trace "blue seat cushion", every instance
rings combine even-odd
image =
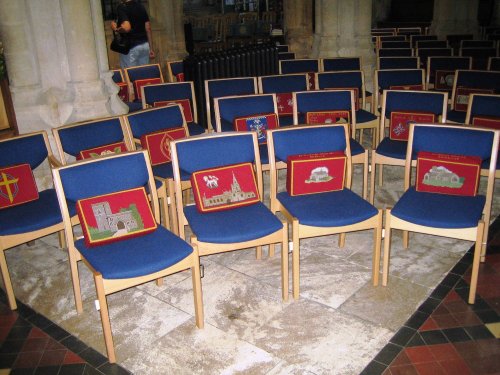
[[[193,232],[200,241],[210,243],[235,243],[248,241],[260,238],[271,234],[282,229],[282,223],[263,203],[259,202],[252,205],[221,211],[206,213],[200,213],[194,205],[184,207],[184,213]]]
[[[361,154],[363,154],[365,150],[361,144],[359,142],[352,138],[350,138],[350,143],[351,155],[354,156]]]
[[[377,120],[378,117],[370,112],[369,112],[365,110],[361,109],[357,111],[356,112],[356,122],[359,123],[364,123],[369,122],[375,120]]]
[[[466,112],[457,111],[453,110],[451,110],[447,112],[447,120],[452,121],[458,123],[465,123],[466,113]]]
[[[381,141],[376,150],[377,154],[398,159],[406,159],[407,145],[408,143],[405,141],[400,141],[392,140],[387,137]]]
[[[159,225],[156,231],[145,235],[90,248],[86,246],[83,239],[76,241],[75,246],[83,256],[96,270],[102,274],[105,279],[120,279],[138,277],[160,271],[173,265],[184,259],[192,253],[192,247],[186,242],[167,230]]]
[[[39,198],[33,201],[0,210],[0,235],[11,235],[35,231],[60,223],[62,219],[56,193],[54,189],[49,189],[39,192]]]
[[[190,136],[198,135],[206,133],[205,132],[205,128],[202,126],[194,122],[187,123]]]
[[[449,195],[423,192],[417,192],[414,187],[410,187],[402,196],[391,211],[392,215],[406,221],[425,226],[441,228],[468,228],[477,226],[478,222],[481,218],[485,202],[485,196],[479,195],[474,197]]]
[[[286,192],[282,192],[278,193],[277,198],[286,209],[304,225],[319,227],[333,227],[349,225],[366,220],[378,214],[378,210],[376,208],[349,189],[344,189],[339,191],[296,196],[291,196]]]

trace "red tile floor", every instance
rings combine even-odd
[[[500,374],[500,219],[496,219],[490,230],[486,260],[480,267],[476,301],[475,305],[470,305],[466,302],[468,297],[472,256],[472,248],[450,272],[428,298],[368,366],[364,369],[363,374],[404,375],[467,375]]]
[[[500,374],[500,218],[491,226],[486,261],[481,265],[475,305],[466,304],[470,278],[471,250],[461,259],[429,297],[362,372],[367,375],[433,375]],[[27,306],[18,301],[18,311],[11,311],[6,304],[5,293],[0,289],[0,375],[30,375],[130,374],[124,368],[109,363],[105,357]]]

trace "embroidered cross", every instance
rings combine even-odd
[[[7,174],[2,172],[1,175],[2,176],[2,180],[0,180],[0,189],[3,185],[4,186],[7,193],[7,196],[11,204],[13,202],[15,197],[17,194],[17,190],[18,189],[14,188],[14,193],[11,189],[11,185],[16,185],[19,179]],[[6,195],[0,190],[1,195],[4,196]],[[11,179],[8,178],[10,177]]]

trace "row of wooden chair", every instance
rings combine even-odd
[[[288,224],[277,219],[272,213],[282,212],[292,228],[293,297],[299,298],[300,260],[300,239],[339,233],[339,245],[343,246],[346,232],[374,229],[372,278],[374,286],[378,284],[382,227],[382,211],[377,209],[351,191],[349,131],[347,124],[283,128],[268,131],[268,148],[271,182],[271,210],[261,203],[263,198],[260,152],[255,132],[225,133],[175,140],[171,144],[173,171],[181,239],[159,226],[152,234],[90,249],[82,239],[74,237],[73,227],[78,221],[75,211],[75,203],[82,199],[148,186],[155,219],[159,224],[159,211],[155,193],[155,185],[148,155],[144,151],[107,156],[56,167],[54,171],[54,180],[68,247],[77,311],[82,311],[77,262],[83,259],[94,275],[108,357],[111,362],[116,361],[106,298],[109,294],[155,279],[159,282],[166,275],[190,268],[193,276],[196,324],[201,328],[203,324],[203,308],[200,283],[199,256],[256,246],[259,257],[262,245],[270,244],[270,256],[274,251],[273,243],[281,243],[282,296],[285,301],[288,296]],[[392,210],[386,210],[386,237],[384,249],[383,284],[387,285],[391,229],[402,229],[405,234],[404,247],[408,246],[407,231],[418,232],[475,241],[474,265],[468,302],[474,303],[479,263],[484,247],[481,239],[486,238],[490,215],[494,175],[499,137],[498,131],[443,125],[416,125],[411,127],[406,160],[405,193]],[[478,156],[490,162],[486,194],[479,197],[460,197],[419,193],[411,189],[410,178],[413,152],[426,151]],[[259,202],[248,206],[210,214],[201,213],[182,199],[186,175],[208,168],[218,168],[244,162],[253,163],[260,196]],[[342,151],[347,159],[343,190],[295,197],[278,190],[278,171],[285,169],[284,163],[290,155]],[[34,145],[34,140],[44,143],[49,151],[46,133],[41,132],[0,142],[0,148],[13,154],[6,162],[18,162],[23,151],[19,146]],[[190,225],[193,235],[189,244],[183,241],[185,225]],[[2,221],[20,208],[13,207],[0,212]],[[2,247],[2,276],[8,273]],[[60,211],[55,201],[43,210],[50,208]],[[33,209],[34,202],[25,205]]]

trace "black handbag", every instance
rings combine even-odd
[[[128,38],[123,36],[119,33],[115,31],[113,31],[113,39],[111,43],[110,48],[112,51],[120,53],[126,55],[129,53],[130,47],[130,42]]]

